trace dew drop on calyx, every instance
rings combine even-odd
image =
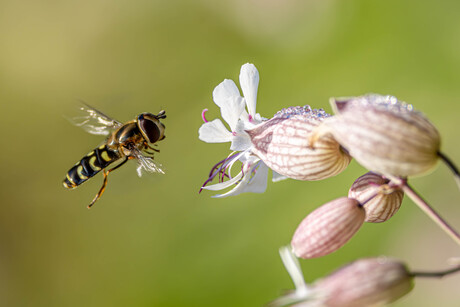
[[[403,101],[398,100],[396,97],[389,95],[384,96],[380,95],[372,94],[367,95],[356,98],[356,102],[362,105],[367,106],[373,106],[381,109],[385,111],[395,112],[400,113],[406,113],[413,112],[420,113],[414,110],[413,104],[408,104]]]
[[[315,118],[322,119],[331,116],[331,115],[327,113],[322,109],[313,109],[308,105],[304,105],[306,106],[299,106],[284,108],[276,113],[273,117],[279,118],[283,118],[300,117],[298,118],[304,117],[307,119]]]

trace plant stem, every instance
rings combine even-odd
[[[460,266],[451,269],[443,271],[431,272],[411,272],[410,274],[415,277],[438,277],[440,278],[453,273],[460,271]]]
[[[441,152],[439,152],[437,153],[439,157],[448,167],[454,174],[454,177],[457,184],[460,190],[460,172],[454,163],[445,155]]]
[[[400,185],[403,190],[427,215],[445,232],[460,246],[460,235],[425,201],[407,182],[407,181],[400,178],[393,177],[391,180],[396,183]]]

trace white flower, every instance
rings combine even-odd
[[[293,281],[295,286],[295,290],[269,303],[267,307],[293,306],[300,307],[319,307],[382,306],[393,302],[411,291],[415,274],[408,271],[403,263],[395,259],[389,259],[384,257],[359,259],[340,268],[328,275],[315,281],[310,284],[306,284],[299,263],[289,247],[282,247],[279,252],[285,267]]]
[[[213,196],[216,197],[224,197],[247,192],[262,193],[266,190],[268,173],[268,167],[256,156],[251,153],[253,146],[249,136],[245,131],[256,126],[265,120],[256,111],[256,102],[259,79],[259,73],[254,65],[247,63],[242,66],[239,78],[244,98],[242,97],[235,83],[231,80],[226,79],[213,90],[213,100],[221,110],[221,115],[230,128],[230,132],[219,118],[209,122],[205,118],[206,109],[201,113],[205,122],[199,129],[199,139],[208,143],[216,143],[231,142],[230,149],[234,151],[226,158],[216,164],[212,169],[207,179],[200,190],[205,189],[215,191],[225,189],[236,184],[233,189],[223,194]],[[241,172],[234,177],[230,175],[233,164],[238,160],[242,162]],[[220,183],[212,185],[206,185],[217,177]],[[275,173],[272,181],[277,181],[282,178]]]

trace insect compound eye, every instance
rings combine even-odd
[[[143,116],[139,116],[138,120],[139,126],[143,133],[143,135],[147,137],[149,142],[153,143],[157,142],[160,138],[161,136],[161,132],[157,124],[151,120],[147,119]]]

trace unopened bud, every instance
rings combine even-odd
[[[382,258],[370,258],[358,260],[336,271],[330,275],[318,281],[314,284],[314,290],[324,297],[322,306],[335,307],[353,307],[378,306],[390,303],[410,292],[413,287],[413,278],[406,268],[401,262],[394,260]]]
[[[301,180],[319,180],[334,176],[343,171],[348,165],[351,158],[335,140],[329,135],[319,138],[312,147],[310,143],[310,135],[315,128],[322,123],[324,119],[331,116],[322,110],[311,109],[308,105],[303,107],[291,107],[278,112],[273,118],[254,128],[246,131],[249,135],[254,146],[252,150],[265,164],[278,173],[291,178]]]
[[[357,200],[349,198],[343,197],[325,204],[312,212],[302,221],[295,232],[291,243],[294,254],[298,257],[303,258],[311,258],[320,257],[332,253],[344,245],[357,231],[362,225],[365,218],[365,214],[364,210]]]
[[[348,197],[356,199],[363,205],[366,215],[365,221],[367,222],[378,223],[383,222],[391,218],[400,208],[404,195],[403,191],[396,186],[389,185],[389,180],[373,172],[369,172],[355,180],[348,193]]]
[[[384,175],[400,177],[419,175],[428,171],[434,167],[437,161],[440,147],[440,136],[433,124],[420,113],[414,110],[412,106],[399,101],[393,96],[367,95],[359,97],[331,99],[332,106],[335,110],[336,115],[326,120],[322,133],[327,130],[350,154],[354,158],[367,169]]]

